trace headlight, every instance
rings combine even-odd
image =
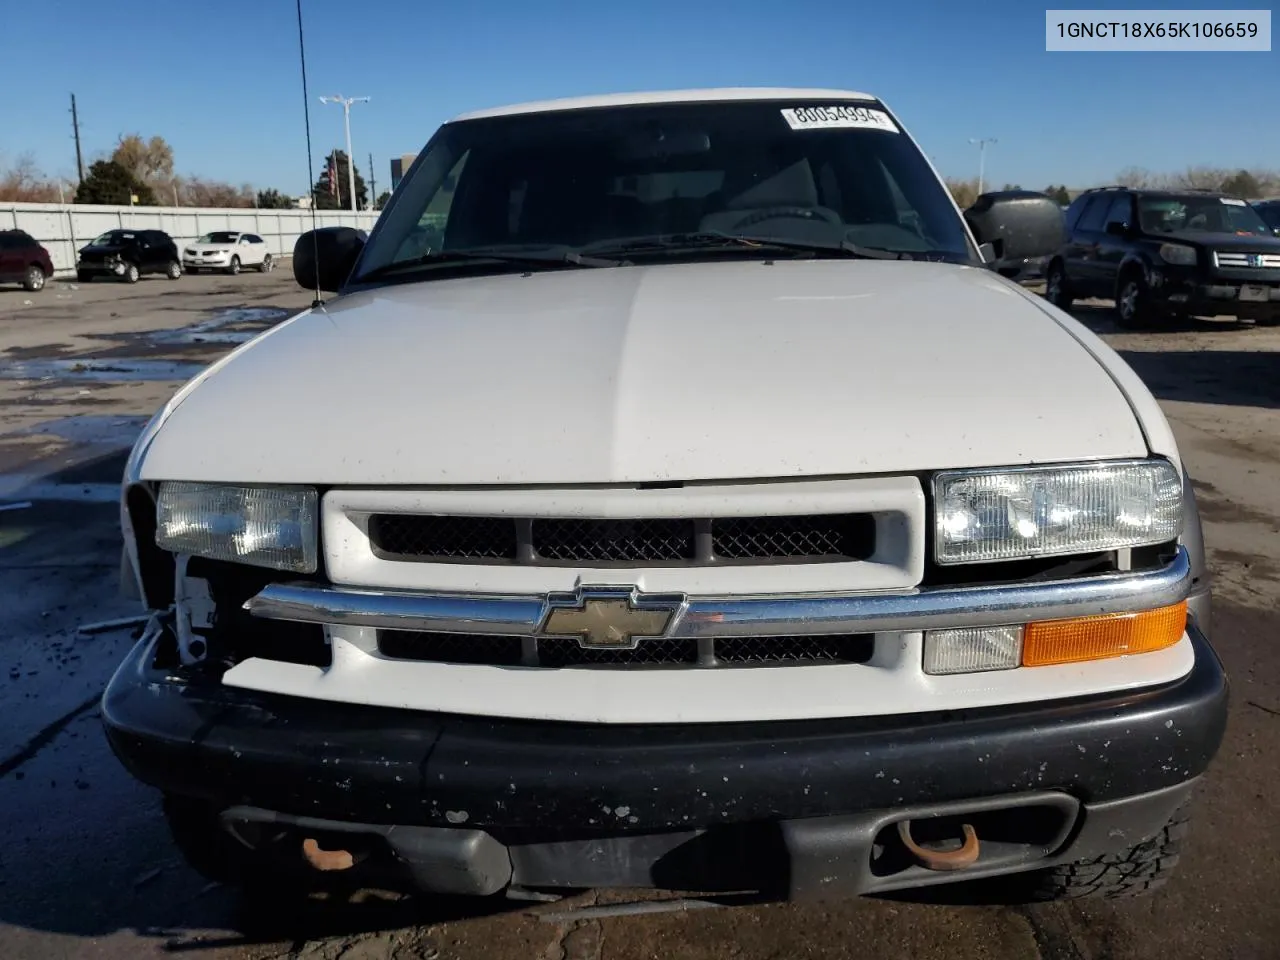
[[[157,544],[167,551],[300,573],[314,573],[317,568],[318,538],[318,491],[308,487],[257,487],[181,482],[161,483],[157,503]]]
[[[1186,266],[1195,266],[1197,262],[1197,253],[1195,248],[1180,244],[1169,243],[1161,245],[1158,252],[1161,259],[1170,264]]]
[[[1182,535],[1182,479],[1170,461],[1155,459],[1048,467],[947,471],[934,477],[935,531],[935,560],[941,564],[999,561],[1110,550],[1171,541]]]

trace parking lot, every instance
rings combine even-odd
[[[710,960],[714,958],[879,957],[1086,960],[1133,958],[1280,958],[1280,912],[1274,891],[1280,836],[1276,828],[1280,733],[1280,331],[1214,319],[1158,332],[1118,333],[1105,304],[1083,304],[1076,314],[1124,356],[1153,389],[1170,417],[1199,495],[1216,587],[1212,638],[1233,681],[1228,739],[1200,790],[1188,852],[1171,884],[1153,898],[1124,903],[1006,908],[883,900],[705,910],[572,921],[535,914],[564,911],[565,904],[427,902],[362,891],[340,900],[248,904],[188,871],[168,842],[155,795],[130,779],[109,753],[96,716],[98,693],[132,641],[129,629],[78,635],[79,626],[134,614],[136,608],[118,597],[119,532],[113,493],[134,435],[180,383],[227,350],[310,303],[285,266],[271,274],[144,279],[136,285],[53,281],[38,295],[0,287],[0,509],[0,634],[0,657],[9,675],[0,689],[0,810],[10,838],[0,852],[0,958],[134,957],[176,952],[211,958],[310,957],[356,960]],[[268,404],[257,422],[242,424],[247,439],[272,421]],[[590,894],[574,903],[610,902],[623,897]]]

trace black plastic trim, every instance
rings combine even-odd
[[[153,640],[141,640],[111,680],[102,700],[102,716],[112,748],[135,777],[164,790],[227,804],[247,804],[286,813],[366,822],[487,828],[504,842],[578,838],[751,821],[824,816],[1029,791],[1062,790],[1088,804],[1125,797],[1185,782],[1203,772],[1221,744],[1226,718],[1227,680],[1219,659],[1193,623],[1189,625],[1196,663],[1185,679],[1158,687],[1082,699],[974,711],[830,720],[726,724],[596,725],[479,718],[323,702],[230,688],[211,678],[179,682],[152,668]]]

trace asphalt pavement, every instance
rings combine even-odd
[[[97,695],[134,638],[129,627],[82,635],[78,628],[139,612],[118,594],[120,537],[113,495],[129,443],[147,419],[187,377],[243,340],[311,302],[284,270],[265,275],[144,279],[138,284],[53,282],[39,295],[0,287],[0,709],[0,819],[9,826],[0,853],[0,958],[126,958],[189,954],[210,960],[291,957],[361,960],[691,960],[818,957],[1086,960],[1184,958],[1280,959],[1280,901],[1273,882],[1280,856],[1276,793],[1280,778],[1280,613],[1280,330],[1201,320],[1174,331],[1117,333],[1103,305],[1085,305],[1077,315],[1111,342],[1152,386],[1173,423],[1201,501],[1215,586],[1214,643],[1229,670],[1233,698],[1225,745],[1199,790],[1187,852],[1169,886],[1151,898],[1129,902],[1010,908],[873,899],[576,919],[556,916],[568,907],[618,903],[625,894],[586,894],[567,905],[401,898],[374,890],[320,899],[246,902],[227,889],[208,884],[183,865],[167,839],[155,793],[131,780],[109,753],[97,717]]]

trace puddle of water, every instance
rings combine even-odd
[[[54,436],[75,444],[103,445],[114,448],[131,447],[149,420],[148,416],[101,415],[79,414],[46,421],[15,431],[16,434]]]
[[[202,371],[207,363],[161,359],[136,359],[122,358],[106,360],[43,359],[14,361],[0,365],[0,379],[36,381],[50,381],[54,380],[108,382],[155,381],[187,381]]]
[[[240,344],[252,339],[269,327],[289,316],[290,311],[278,308],[241,307],[219,310],[207,319],[180,329],[156,331],[146,334],[145,338],[153,343],[164,344],[215,343],[224,344]],[[249,329],[241,329],[248,324]]]

